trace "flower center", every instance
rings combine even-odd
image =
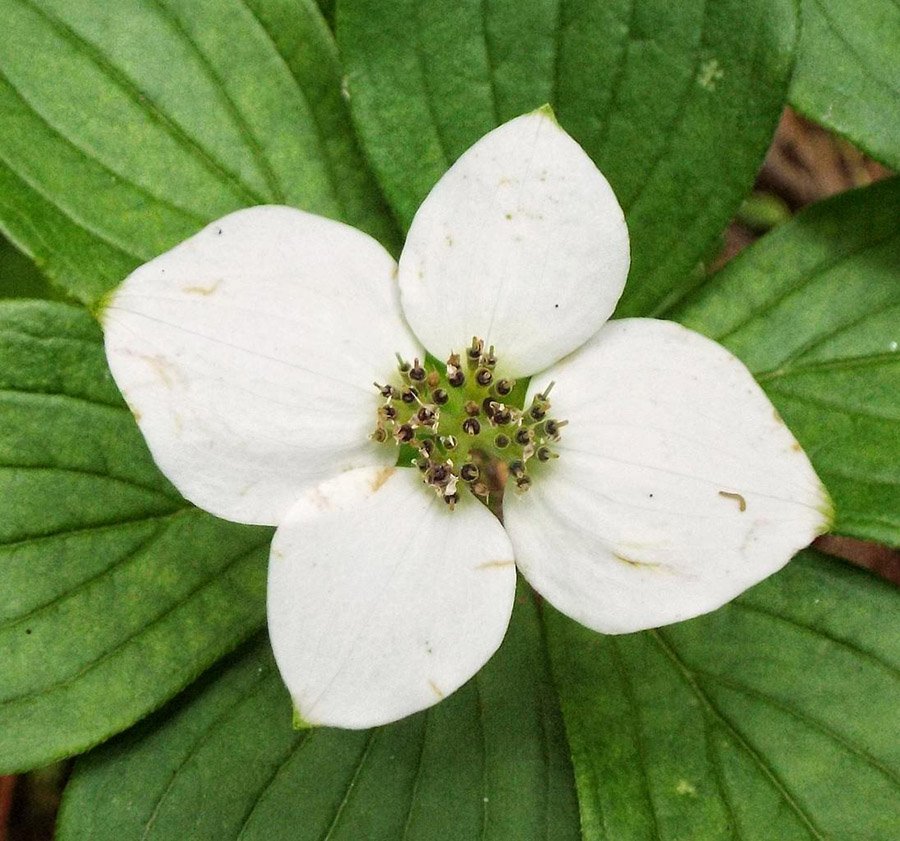
[[[463,356],[453,352],[443,367],[435,361],[415,359],[411,364],[398,356],[398,380],[394,383],[374,384],[386,401],[377,410],[376,426],[370,437],[377,442],[401,447],[401,463],[407,458],[421,472],[423,482],[453,509],[464,486],[494,510],[510,480],[518,493],[526,492],[531,484],[534,463],[545,463],[559,456],[551,447],[560,437],[560,430],[567,422],[549,418],[551,383],[524,408],[524,390],[513,380],[494,377],[497,361],[493,346],[485,350],[483,341],[475,337]]]

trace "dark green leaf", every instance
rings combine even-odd
[[[0,224],[10,237],[42,263],[49,275],[82,301],[93,303],[137,265],[169,248],[211,220],[242,206],[270,202],[285,203],[346,221],[390,242],[394,235],[355,146],[340,91],[339,71],[333,39],[312,0],[125,0],[102,4],[89,0],[0,0],[4,32],[0,49]]]
[[[0,235],[0,298],[40,298],[59,299],[62,295],[51,286],[38,270],[34,263],[16,249]]]
[[[625,207],[632,238],[633,268],[619,314],[655,313],[696,282],[695,272],[751,186],[781,111],[792,64],[797,13],[791,0],[691,0],[674,4],[665,0],[560,0],[531,3],[468,0],[450,5],[433,0],[342,0],[338,10],[338,33],[354,118],[373,167],[400,222],[407,227],[419,203],[448,166],[473,142],[497,124],[551,101],[563,126],[576,137],[608,177]]]
[[[791,103],[800,111],[817,122],[847,137],[874,157],[895,169],[900,168],[900,7],[892,0],[802,0],[802,30],[794,79],[789,94]]]
[[[134,723],[176,693],[203,670],[260,626],[264,619],[265,569],[271,530],[224,523],[186,504],[159,473],[108,372],[98,326],[80,309],[47,302],[5,302],[0,305],[0,580],[0,770],[11,771],[36,766],[83,750]]]
[[[832,495],[837,509],[836,531],[900,546],[900,358],[897,329],[900,320],[900,228],[900,179],[894,179],[814,206],[742,253],[673,316],[725,344],[751,368],[803,446]]]
[[[892,586],[809,550],[779,573],[713,614],[663,629],[618,637],[596,635],[553,611],[547,615],[550,648],[574,760],[586,841],[693,840],[792,841],[796,840],[895,841],[900,827],[900,739],[897,732],[896,700],[900,691],[900,625],[895,621],[900,599]]]
[[[371,731],[291,730],[291,704],[270,658],[268,645],[263,639],[225,669],[190,690],[185,702],[81,760],[66,795],[58,836],[64,841],[146,841],[188,838],[197,841],[316,839],[359,841],[455,841],[572,841],[580,837],[572,776],[554,692],[548,678],[538,618],[530,597],[522,590],[504,647],[481,673],[446,702],[396,724]]]

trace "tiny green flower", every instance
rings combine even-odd
[[[545,108],[501,125],[470,148],[434,187],[414,219],[398,265],[374,239],[343,224],[286,207],[261,206],[233,213],[138,269],[114,292],[102,314],[109,364],[159,466],[188,500],[228,520],[277,526],[269,564],[268,625],[277,664],[304,723],[358,728],[387,723],[434,704],[471,678],[501,644],[511,613],[518,570],[556,608],[601,633],[624,633],[676,622],[714,609],[778,569],[830,523],[830,501],[806,456],[743,364],[717,344],[677,324],[649,319],[609,320],[629,274],[629,244],[623,213],[605,177]]]

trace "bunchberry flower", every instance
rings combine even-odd
[[[721,346],[676,324],[648,319],[609,320],[630,267],[624,216],[606,179],[545,108],[497,127],[468,150],[432,189],[412,224],[399,264],[371,237],[340,223],[285,207],[260,206],[229,215],[133,273],[111,296],[102,313],[109,364],[159,466],[188,500],[230,521],[277,525],[269,567],[268,624],[277,663],[303,721],[359,728],[389,722],[436,703],[472,676],[499,646],[510,618],[518,568],[539,593],[565,614],[602,633],[625,633],[683,620],[714,609],[782,566],[829,523],[831,503],[805,455],[745,367]]]

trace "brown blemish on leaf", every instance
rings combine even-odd
[[[513,566],[515,562],[512,560],[492,560],[480,564],[475,568],[478,570],[484,569],[503,568]]]
[[[183,287],[182,291],[188,294],[203,296],[208,296],[213,294],[218,289],[222,282],[220,278],[209,286],[191,286]]]
[[[439,699],[443,699],[445,697],[445,693],[430,679],[428,681],[428,685]]]
[[[741,512],[745,511],[747,507],[746,499],[741,494],[732,492],[722,491],[717,492],[721,497],[737,501]]]
[[[393,474],[396,469],[393,467],[386,467],[381,469],[377,472],[370,485],[373,494],[378,492],[380,488],[384,485]]]
[[[617,552],[613,552],[613,557],[633,567],[638,568],[655,569],[657,570],[662,568],[662,565],[655,563],[639,561],[624,555]]]

